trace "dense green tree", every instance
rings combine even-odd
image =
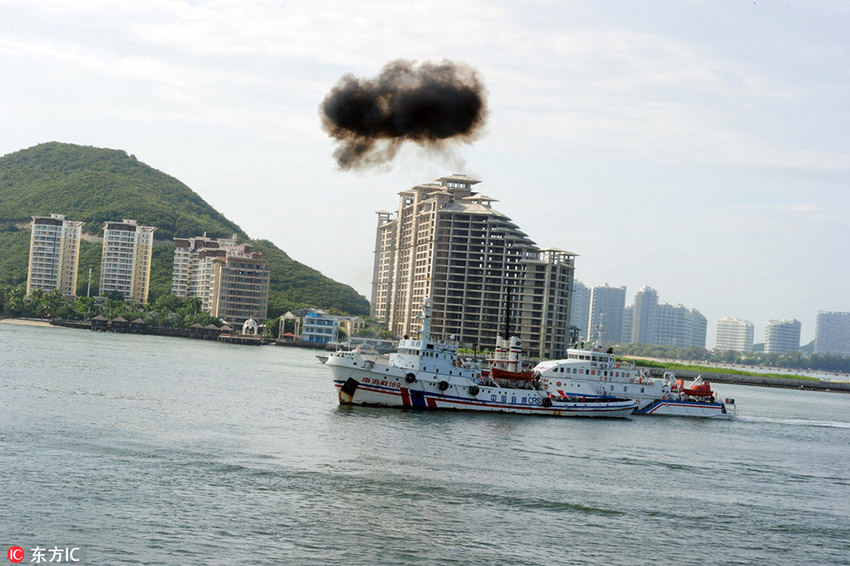
[[[0,157],[0,265],[0,283],[17,285],[25,282],[29,250],[31,216],[61,213],[69,219],[84,221],[84,239],[81,243],[77,295],[98,296],[102,246],[100,242],[86,240],[101,235],[104,222],[132,218],[143,224],[156,226],[148,301],[170,294],[174,247],[172,238],[197,236],[206,233],[211,237],[229,237],[234,234],[243,243],[250,239],[239,226],[226,218],[180,181],[148,166],[122,151],[50,142]],[[313,269],[294,260],[270,242],[259,240],[252,242],[258,250],[267,254],[272,272],[269,311],[270,318],[301,307],[334,308],[349,314],[368,314],[368,301],[349,286],[335,282]]]

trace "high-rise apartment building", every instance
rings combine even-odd
[[[148,296],[155,227],[141,226],[135,220],[125,219],[120,222],[106,222],[104,228],[100,283],[100,294],[111,292],[120,292],[125,300],[143,303],[147,302]]]
[[[270,268],[263,253],[252,251],[251,245],[244,245],[217,251],[211,249],[210,253],[216,253],[211,262],[210,291],[210,313],[232,325],[240,325],[250,318],[260,322],[266,319],[268,311],[270,280]]]
[[[245,252],[244,248],[236,246],[236,235],[229,239],[221,238],[209,238],[205,235],[200,237],[182,238],[175,238],[175,247],[172,276],[172,287],[171,294],[183,298],[198,297],[202,299],[202,309],[206,312],[211,312],[212,292],[213,258],[226,256],[229,249],[239,253]]]
[[[819,311],[817,316],[816,329],[816,335],[814,347],[814,353],[827,353],[836,354],[844,356],[850,356],[850,312],[837,312]]]
[[[619,343],[622,335],[623,319],[623,314],[625,306],[626,287],[610,287],[607,283],[603,286],[596,286],[591,288],[591,295],[587,326],[586,339],[592,342],[599,338],[601,343]]]
[[[705,348],[707,325],[707,319],[696,309],[687,308],[682,305],[672,305],[665,303],[657,304],[656,313],[656,336],[654,344],[665,345],[687,348],[694,346]]]
[[[795,319],[790,320],[771,320],[767,321],[765,333],[765,353],[784,354],[782,353],[797,351],[800,347],[801,323]]]
[[[541,249],[505,215],[491,207],[496,200],[471,190],[479,181],[463,175],[451,175],[401,192],[397,213],[379,212],[378,216],[372,288],[371,314],[397,335],[411,335],[421,328],[421,306],[426,298],[432,298],[431,334],[445,340],[456,339],[463,347],[494,348],[496,336],[505,333],[505,313],[509,292],[511,296],[511,333],[519,336],[527,355],[545,357],[562,356],[569,343],[570,308],[575,254],[557,249]]]
[[[74,298],[76,289],[82,222],[65,220],[64,214],[53,214],[49,216],[33,216],[26,292],[30,296],[35,289],[49,291],[58,290],[65,298]]]
[[[656,344],[656,332],[658,297],[657,292],[649,286],[643,286],[635,296],[632,330],[632,337],[631,342],[637,344]]]
[[[591,290],[578,280],[574,280],[571,302],[571,310],[570,325],[579,329],[578,335],[584,339],[587,335],[590,312],[590,300]]]
[[[634,306],[630,304],[624,308],[623,319],[623,326],[621,340],[622,343],[631,343],[632,338],[634,315]]]
[[[715,349],[721,351],[725,351],[729,350],[741,352],[751,352],[753,347],[754,331],[754,327],[752,322],[737,318],[726,317],[717,321],[717,332]]]

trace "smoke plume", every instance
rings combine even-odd
[[[397,60],[387,64],[376,78],[359,79],[350,74],[343,77],[325,98],[320,107],[323,128],[339,143],[334,155],[340,169],[355,169],[380,165],[392,160],[404,142],[411,141],[430,151],[447,152],[453,143],[471,143],[478,137],[486,118],[485,90],[475,70],[465,65],[451,62],[417,64],[413,61]]]

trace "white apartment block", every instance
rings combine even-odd
[[[765,353],[770,354],[782,354],[788,352],[798,351],[800,347],[801,325],[800,321],[794,319],[789,320],[771,320],[767,321],[765,333]]]
[[[671,305],[667,303],[657,304],[656,313],[656,335],[655,344],[687,348],[694,346],[705,348],[707,328],[707,320],[698,310],[678,305]]]
[[[505,215],[492,208],[496,200],[471,190],[479,181],[463,175],[452,175],[401,192],[396,213],[378,212],[372,290],[371,314],[398,336],[411,336],[421,328],[421,307],[426,298],[432,298],[431,334],[444,340],[456,339],[462,346],[481,349],[495,347],[496,336],[505,334],[505,312],[509,292],[511,296],[511,334],[519,335],[528,356],[551,357],[562,356],[569,343],[569,325],[575,254],[558,249],[541,249]]]
[[[65,220],[64,214],[52,214],[48,216],[32,216],[31,237],[26,292],[29,297],[35,289],[41,289],[48,292],[58,290],[65,298],[73,298],[76,294],[77,275],[78,269],[82,222]]]
[[[850,356],[850,312],[837,312],[819,311],[817,316],[816,331],[816,335],[814,347],[814,353],[822,354],[827,353],[836,354],[844,356]]]
[[[716,342],[715,349],[721,351],[725,351],[729,350],[741,352],[751,352],[753,347],[754,331],[754,327],[752,322],[737,318],[726,317],[717,321],[717,325]]]
[[[658,304],[658,296],[657,291],[648,286],[643,286],[636,294],[634,301],[634,308],[633,313],[631,343],[640,344],[656,344],[656,339],[657,310]]]
[[[120,222],[106,222],[104,228],[100,283],[100,294],[116,291],[122,294],[125,300],[146,303],[148,298],[153,242],[155,227],[141,226],[134,220],[124,219]]]

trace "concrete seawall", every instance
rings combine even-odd
[[[682,379],[692,379],[700,375],[708,381],[712,382],[794,389],[825,391],[850,393],[850,382],[818,381],[779,377],[753,376],[718,373],[712,373],[678,369],[676,370],[668,370],[674,372],[676,376]],[[641,368],[654,377],[661,377],[666,370],[661,368]]]

